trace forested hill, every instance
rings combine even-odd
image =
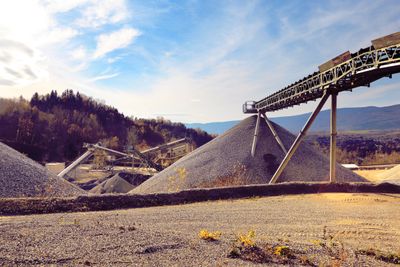
[[[191,138],[197,147],[211,140],[212,136],[199,129],[189,129],[180,123],[173,123],[161,118],[151,120],[126,117],[115,108],[103,104],[89,97],[76,93],[71,90],[66,90],[60,96],[55,90],[46,95],[34,94],[30,101],[25,100],[21,98],[17,100],[5,99],[0,99],[0,141],[8,144],[38,161],[67,161],[75,159],[83,151],[82,146],[84,142],[91,143],[96,143],[100,141],[107,146],[116,149],[123,150],[131,145],[140,150],[185,137]]]

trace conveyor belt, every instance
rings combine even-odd
[[[243,113],[264,113],[270,111],[274,111],[305,103],[322,97],[324,92],[335,93],[352,89],[361,86],[368,86],[373,82],[384,77],[389,77],[393,74],[400,72],[400,32],[392,34],[372,41],[372,46],[362,49],[357,52],[352,54],[348,51],[325,63],[319,66],[319,71],[312,74],[292,84],[277,92],[270,95],[265,98],[258,101],[247,101],[243,106]]]

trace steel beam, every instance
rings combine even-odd
[[[140,161],[149,167],[156,169],[157,171],[161,171],[162,170],[161,166],[159,166],[151,161],[148,157],[137,150],[133,148],[133,154],[128,154],[118,151],[101,146],[97,144],[88,144],[88,148],[100,149],[101,150],[107,151],[107,152],[116,154],[121,156],[125,156],[129,157],[134,158],[134,155],[140,159]]]
[[[297,149],[308,130],[321,110],[325,103],[329,97],[329,93],[325,92],[322,97],[321,101],[320,102],[314,111],[309,118],[297,137],[286,155],[273,176],[270,181],[269,184],[271,184],[275,183],[285,168]]]
[[[70,164],[70,165],[60,172],[57,176],[62,178],[68,173],[74,169],[80,164],[87,159],[93,154],[93,152],[92,150],[88,150],[76,160]]]
[[[133,157],[133,156],[126,153],[125,153],[108,148],[101,146],[97,144],[88,144],[88,148],[91,148],[103,150],[107,152],[115,154],[120,156],[129,157]]]
[[[331,96],[331,101],[330,132],[331,130],[330,137],[330,182],[332,183],[336,182],[336,145],[337,129],[336,125],[337,119],[337,93],[332,93]]]
[[[265,113],[262,114],[268,126],[277,142],[284,153],[286,156],[287,152],[287,151],[284,145],[279,136],[275,130],[272,124],[267,117]]]
[[[255,156],[255,152],[258,138],[259,127],[261,114],[259,113],[258,112],[257,119],[255,129],[253,140],[251,151],[252,158],[253,157]]]

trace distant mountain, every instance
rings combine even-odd
[[[394,106],[380,107],[372,107],[344,108],[338,109],[337,128],[341,131],[379,130],[383,130],[400,129],[400,105],[392,105]],[[302,115],[272,118],[271,120],[279,124],[292,132],[298,132],[305,123],[311,113],[300,114]],[[198,123],[193,123],[185,124],[189,128],[199,128],[211,134],[221,134],[239,122],[240,121],[228,121],[224,122]],[[319,114],[310,130],[310,131],[317,132],[329,131],[330,123],[330,110],[324,110]]]

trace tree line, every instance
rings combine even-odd
[[[360,165],[393,164],[400,164],[400,131],[395,131],[387,132],[381,131],[383,132],[376,132],[360,134],[339,134],[337,142],[337,160],[341,163],[354,163]],[[309,142],[311,142],[313,146],[328,156],[330,148],[330,137],[326,135],[321,135],[315,134],[308,137]]]
[[[100,142],[109,147],[123,151],[130,147],[140,150],[158,145],[178,139],[186,137],[191,139],[197,147],[203,145],[214,137],[199,129],[186,128],[183,123],[176,123],[160,118],[149,120],[125,116],[116,109],[72,90],[66,90],[60,94],[54,90],[44,96],[35,93],[29,101],[22,98],[16,99],[0,99],[0,141],[4,142],[38,161],[44,162],[57,161],[71,161],[83,152],[82,143],[95,143]]]

